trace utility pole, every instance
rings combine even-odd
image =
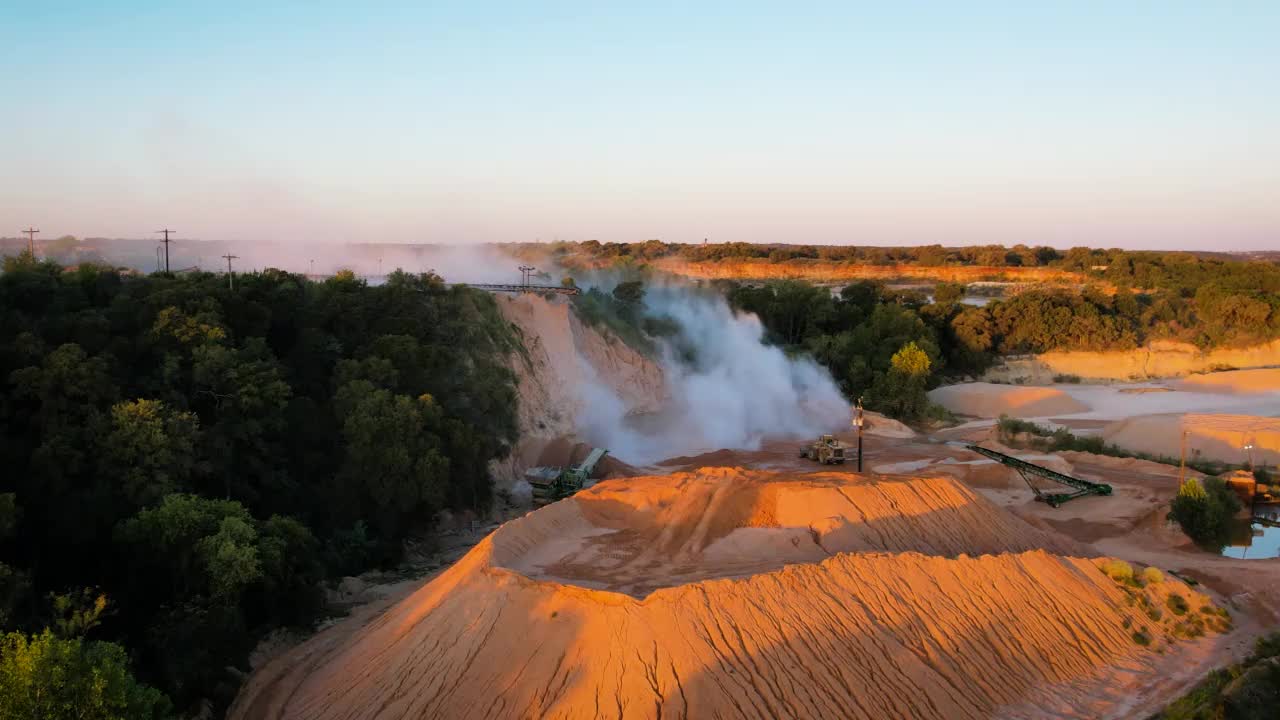
[[[164,239],[160,241],[164,246],[164,270],[166,274],[170,274],[169,246],[170,242],[170,232],[177,232],[167,229],[159,230],[154,232],[159,233],[163,233]]]
[[[228,275],[229,281],[229,289],[233,291],[234,289],[234,277],[232,269],[232,259],[238,259],[238,256],[231,254],[226,255],[220,256],[227,260]]]
[[[526,290],[530,284],[531,273],[536,270],[536,267],[530,266],[522,265],[518,268],[522,274],[522,285]]]
[[[29,252],[33,259],[35,258],[34,247],[34,235],[41,231],[30,226],[21,232],[28,235],[29,248]]]
[[[856,405],[856,414],[854,418],[854,424],[856,428],[858,445],[857,450],[857,470],[860,474],[863,469],[863,438],[864,416],[862,402],[862,397],[859,397]]]

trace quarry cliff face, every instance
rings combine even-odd
[[[513,353],[507,360],[517,377],[519,438],[509,457],[490,467],[500,488],[507,487],[529,467],[536,464],[543,449],[553,440],[574,435],[585,404],[584,388],[591,386],[606,388],[624,404],[628,412],[653,412],[662,404],[666,393],[663,371],[659,365],[607,331],[583,324],[573,311],[570,302],[559,296],[548,299],[531,293],[513,296],[498,296],[498,306],[504,317],[515,326],[524,351]]]

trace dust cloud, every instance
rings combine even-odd
[[[646,314],[673,320],[680,330],[671,337],[658,338],[657,360],[665,375],[667,403],[657,415],[639,416],[629,414],[625,403],[585,367],[583,376],[589,379],[582,391],[585,407],[578,430],[583,437],[631,463],[647,464],[670,457],[720,449],[757,449],[766,437],[814,435],[841,427],[849,421],[849,407],[828,372],[809,359],[788,357],[781,349],[765,344],[763,327],[755,315],[735,313],[720,294],[691,286],[667,282],[650,286],[644,301]]]

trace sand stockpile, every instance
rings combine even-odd
[[[449,570],[372,621],[344,635],[340,625],[273,661],[249,681],[228,716],[234,719],[480,718],[843,717],[979,718],[1050,697],[1076,709],[1063,716],[1101,717],[1162,676],[1159,664],[1183,661],[1165,626],[1132,609],[1135,595],[1149,592],[1156,607],[1176,587],[1197,611],[1205,600],[1173,580],[1138,591],[1103,576],[1095,560],[1052,554],[1062,541],[1030,527],[952,480],[919,478],[870,479],[836,472],[787,477],[730,468],[608,482],[504,525]],[[1134,632],[1150,633],[1151,647],[1134,642]]]
[[[1015,417],[1040,417],[1087,412],[1090,408],[1059,389],[1050,387],[1028,387],[976,382],[940,387],[929,392],[930,399],[954,413],[983,418],[998,418],[1002,413]]]
[[[1234,464],[1247,464],[1251,458],[1256,465],[1280,463],[1280,419],[1246,415],[1204,414],[1164,414],[1134,417],[1109,424],[1102,432],[1105,441],[1131,451],[1173,458],[1180,457],[1180,439],[1183,432],[1187,432],[1187,457],[1214,460]],[[1244,448],[1248,445],[1254,446],[1251,451]]]
[[[1191,376],[1178,382],[1174,385],[1178,390],[1231,394],[1249,394],[1280,391],[1280,368],[1269,368],[1265,369],[1241,370]]]
[[[901,422],[876,412],[870,411],[864,411],[864,433],[873,436],[893,438],[911,438],[916,436],[915,431]]]

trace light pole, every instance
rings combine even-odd
[[[856,411],[853,422],[857,433],[857,470],[860,474],[863,469],[863,438],[864,416],[861,397],[859,397],[856,406]]]
[[[1248,456],[1249,468],[1251,472],[1254,470],[1254,462],[1252,452],[1254,445],[1251,443],[1244,445],[1243,449],[1247,451]]]
[[[309,262],[309,274],[313,276],[314,276],[314,259],[310,259]]]
[[[1189,430],[1182,430],[1181,434],[1180,453],[1180,465],[1179,486],[1181,487],[1185,480],[1185,472],[1186,466],[1185,462],[1186,448],[1186,443],[1189,432]]]

